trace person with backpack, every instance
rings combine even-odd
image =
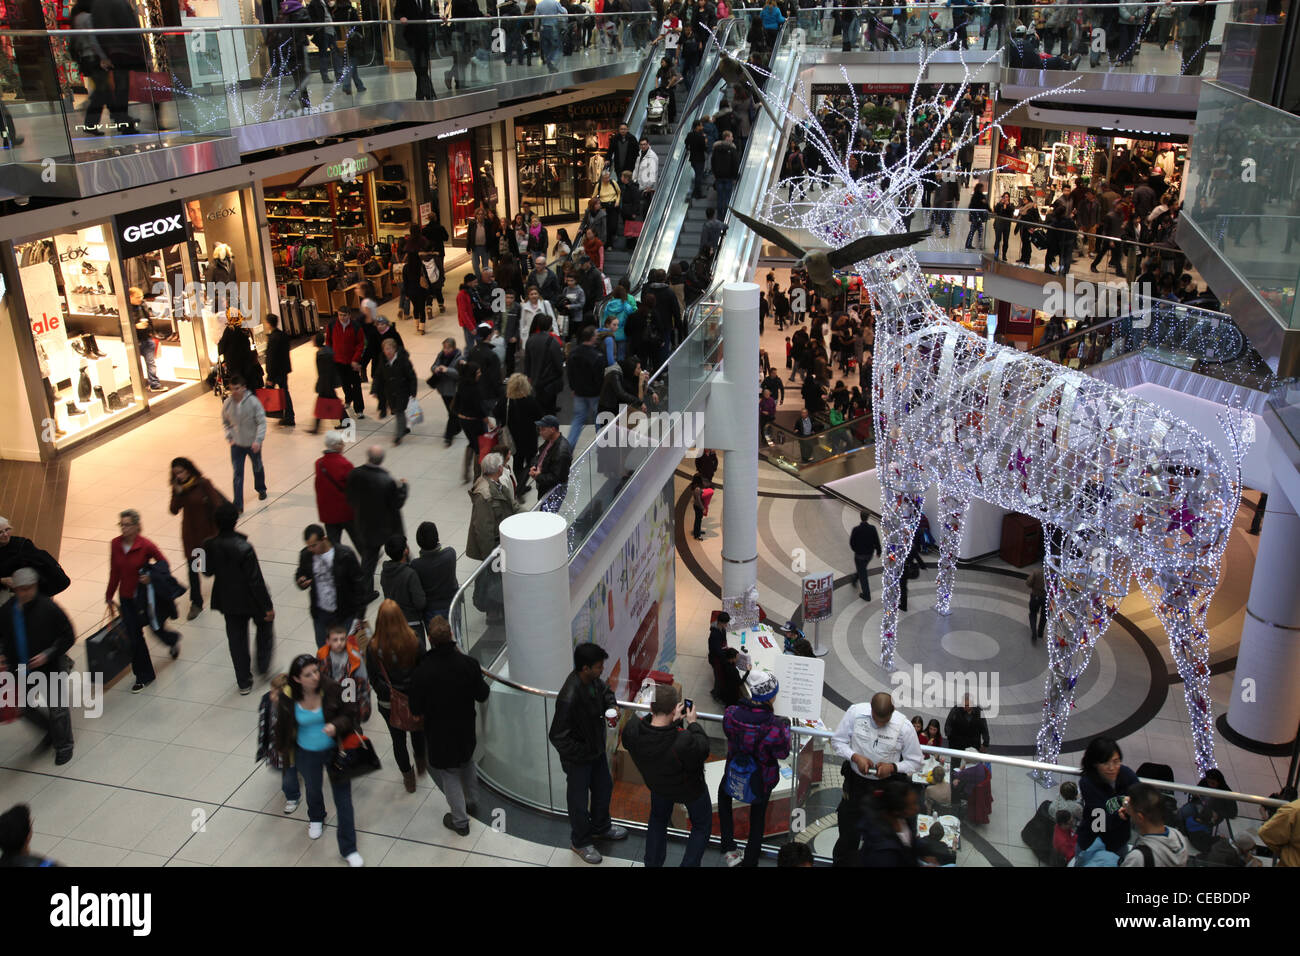
[[[778,680],[769,672],[755,669],[748,672],[746,682],[749,698],[726,708],[722,726],[727,740],[727,763],[717,795],[722,857],[727,866],[756,867],[761,855],[767,806],[779,776],[779,762],[790,755],[791,733],[788,720],[774,715],[772,703],[779,689]],[[733,799],[749,804],[749,833],[743,853],[737,849],[734,837]]]
[[[1189,856],[1187,840],[1181,832],[1165,823],[1164,797],[1158,789],[1146,784],[1138,783],[1130,787],[1118,814],[1128,820],[1138,834],[1131,849],[1121,860],[1120,867],[1186,867]]]

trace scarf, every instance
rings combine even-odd
[[[540,222],[535,226],[529,226],[529,235],[535,238],[539,238],[541,233],[542,226],[541,226]]]

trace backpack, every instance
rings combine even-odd
[[[737,754],[728,760],[723,781],[723,789],[732,799],[748,804],[754,803],[757,797],[752,785],[753,776],[759,769],[756,759],[751,754]]]
[[[1049,811],[1051,801],[1043,800],[1033,818],[1025,824],[1020,833],[1022,842],[1031,848],[1040,862],[1047,863],[1051,860],[1053,849],[1053,840],[1054,822],[1051,817]]]

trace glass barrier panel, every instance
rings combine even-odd
[[[563,808],[563,777],[557,791],[553,787],[549,755],[552,751],[548,737],[550,722],[550,699],[521,691],[500,682],[491,681],[488,700],[477,706],[478,746],[477,759],[480,775],[495,788],[512,798],[544,808]]]
[[[66,41],[39,36],[7,36],[0,34],[0,108],[0,166],[19,163],[39,164],[48,159],[66,163],[73,158],[72,127],[82,122],[67,86],[80,80]]]

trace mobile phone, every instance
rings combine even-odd
[[[690,711],[694,709],[695,705],[694,700],[687,698],[683,702],[684,710]]]

